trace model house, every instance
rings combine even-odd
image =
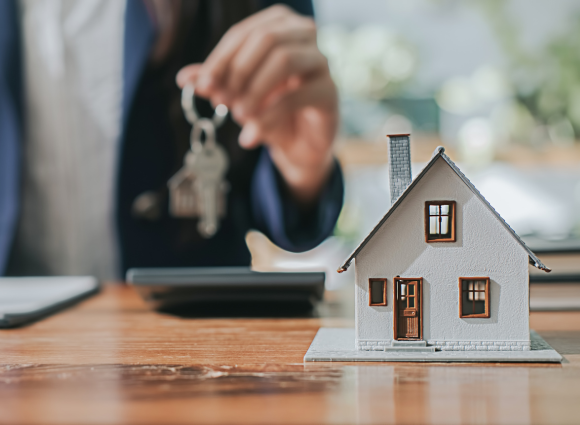
[[[387,350],[391,347],[431,347],[438,350],[483,351],[530,351],[528,263],[544,271],[550,272],[485,199],[446,154],[444,148],[439,147],[423,170],[412,180],[411,175],[409,135],[391,135],[389,139],[389,168],[392,207],[338,270],[343,271],[354,263],[356,271],[356,318],[355,343],[358,350]]]

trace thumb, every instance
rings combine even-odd
[[[184,67],[179,70],[176,76],[176,82],[179,87],[182,88],[189,83],[196,84],[199,73],[200,68],[201,70],[201,64],[192,64]]]

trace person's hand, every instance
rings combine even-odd
[[[330,75],[326,59],[316,47],[316,28],[313,20],[295,13],[287,7],[276,5],[251,16],[230,28],[203,64],[192,64],[181,69],[177,76],[177,83],[181,87],[193,82],[197,94],[210,100],[214,106],[221,103],[226,104],[232,112],[234,119],[243,127],[239,137],[240,146],[249,149],[264,144],[268,146],[272,158],[295,198],[305,204],[312,202],[318,195],[333,167],[332,144],[338,127],[338,98],[336,89]]]

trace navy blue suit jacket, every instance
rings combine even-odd
[[[245,233],[252,228],[260,230],[281,247],[294,251],[303,251],[315,246],[331,233],[341,208],[343,197],[343,183],[340,169],[337,165],[315,208],[306,212],[299,209],[286,193],[284,184],[265,149],[244,153],[233,140],[227,146],[233,156],[231,169],[228,175],[232,188],[228,197],[228,213],[216,235],[207,241],[196,234],[194,220],[173,219],[168,215],[165,203],[163,216],[153,222],[131,215],[132,202],[139,194],[164,187],[168,179],[175,171],[175,160],[166,140],[173,138],[170,122],[161,118],[165,114],[162,96],[154,83],[155,73],[146,73],[149,53],[155,38],[155,29],[142,0],[128,0],[125,20],[123,113],[120,160],[117,183],[116,213],[122,268],[143,267],[246,265],[250,264],[250,255],[245,243]],[[5,272],[18,220],[19,202],[20,147],[25,118],[22,113],[22,71],[20,31],[16,0],[1,0],[0,5],[0,274]],[[285,2],[302,14],[313,15],[311,0],[290,0]],[[262,8],[272,2],[262,1]]]

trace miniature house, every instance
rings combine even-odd
[[[447,155],[442,147],[437,148],[429,162],[415,179],[411,179],[409,135],[389,135],[389,170],[392,207],[338,270],[344,272],[354,261],[356,272],[356,349],[361,350],[386,350],[390,347],[424,347],[441,350],[460,350],[509,351],[530,350],[528,263],[544,271],[550,272],[484,198]]]

